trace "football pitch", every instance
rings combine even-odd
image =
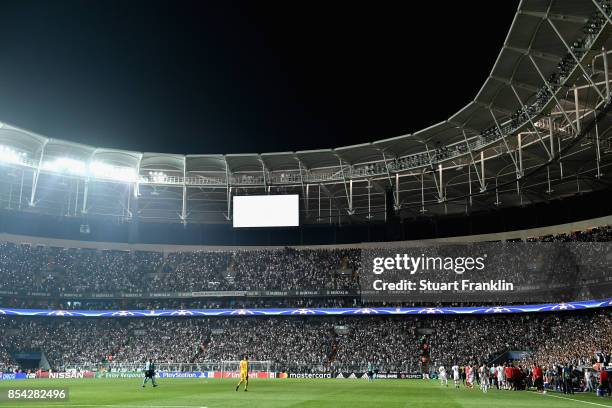
[[[116,407],[199,408],[244,407],[248,408],[271,407],[335,407],[358,408],[362,407],[409,408],[436,408],[441,407],[490,408],[545,407],[556,408],[599,407],[612,407],[612,399],[579,394],[568,396],[553,392],[543,395],[525,391],[517,392],[492,390],[485,395],[478,389],[441,387],[437,381],[411,380],[379,380],[369,384],[366,380],[314,379],[289,379],[251,380],[248,392],[235,392],[235,380],[206,379],[161,379],[158,388],[142,387],[139,379],[92,379],[44,380],[3,381],[0,385],[0,390],[5,395],[8,388],[52,388],[65,387],[70,391],[68,401],[48,402],[0,401],[0,407],[60,407],[107,408]]]

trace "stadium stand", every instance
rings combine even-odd
[[[296,249],[292,248],[227,251],[205,251],[171,252],[166,257],[160,252],[104,250],[49,247],[5,242],[0,245],[0,290],[60,293],[122,292],[126,293],[195,291],[312,290],[326,289],[343,290],[358,289],[358,280],[361,258],[360,249]],[[612,227],[603,227],[590,230],[533,238],[529,241],[556,242],[609,242],[612,238]]]
[[[365,365],[370,361],[381,371],[419,372],[418,356],[419,329],[429,328],[428,340],[432,346],[431,359],[432,363],[449,365],[485,362],[507,350],[524,350],[532,352],[532,359],[545,366],[570,363],[578,367],[593,364],[595,352],[612,353],[612,313],[607,310],[592,312],[571,312],[562,318],[554,314],[539,316],[438,317],[434,316],[395,318],[382,317],[322,318],[193,318],[185,319],[157,318],[144,321],[140,319],[98,319],[0,318],[0,332],[5,333],[0,340],[0,368],[15,368],[15,363],[10,356],[9,350],[44,350],[53,369],[60,370],[77,367],[96,369],[109,366],[108,355],[112,356],[112,364],[140,362],[143,356],[150,356],[160,363],[201,363],[207,361],[235,360],[247,349],[252,360],[273,360],[275,371],[306,372],[338,372],[365,371]]]
[[[89,367],[93,369],[109,365],[109,354],[113,363],[136,363],[149,354],[159,362],[195,363],[236,359],[243,350],[248,350],[254,360],[272,360],[276,371],[307,372],[341,372],[364,371],[364,365],[371,362],[382,371],[418,372],[420,368],[418,360],[420,329],[426,329],[431,350],[431,362],[436,364],[475,363],[487,361],[507,350],[526,350],[532,354],[521,363],[526,366],[535,361],[546,367],[569,363],[578,366],[591,364],[595,351],[609,354],[612,350],[612,313],[605,309],[601,311],[566,312],[562,319],[558,314],[533,315],[438,317],[433,316],[393,318],[389,317],[271,318],[198,318],[178,319],[166,318],[142,319],[32,318],[1,318],[0,367],[6,370],[18,367],[11,353],[16,350],[38,350],[44,352],[53,368],[61,370],[71,367]],[[120,290],[140,293],[152,290],[174,291],[199,289],[218,290],[349,288],[356,284],[357,273],[337,274],[343,270],[359,271],[360,249],[266,249],[235,251],[192,251],[164,253],[152,251],[123,251],[48,247],[4,242],[0,247],[0,288],[15,288],[53,292],[87,292]],[[249,299],[119,299],[67,301],[10,296],[2,298],[3,305],[16,307],[118,309],[253,307],[334,307],[364,304],[356,298]],[[542,236],[529,241],[606,242],[612,240],[612,227],[602,227],[584,231]],[[143,343],[143,336],[151,340]]]

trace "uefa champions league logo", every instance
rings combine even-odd
[[[56,311],[52,311],[47,314],[49,316],[74,316],[74,314],[70,312],[62,310],[58,310]]]
[[[312,315],[316,314],[316,311],[311,309],[296,309],[291,312],[292,315]]]
[[[511,311],[511,309],[504,307],[499,307],[499,306],[497,307],[489,308],[484,311],[484,313],[494,313],[492,314],[499,313],[510,313]]]
[[[194,313],[188,310],[176,310],[171,313],[171,315],[176,316],[192,316]]]
[[[379,313],[376,309],[368,308],[361,308],[354,311],[354,314],[377,314]]]
[[[127,311],[123,310],[125,311],[120,311],[114,312],[110,315],[113,316],[118,316],[123,317],[128,316],[132,316],[136,315],[134,313],[130,311]]]
[[[434,308],[424,308],[417,313],[420,314],[444,314],[444,311],[440,309]]]
[[[572,304],[566,303],[561,303],[552,307],[551,310],[569,310],[576,309],[576,306]]]
[[[247,309],[239,309],[231,312],[230,315],[252,315],[255,313]]]

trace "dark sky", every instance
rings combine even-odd
[[[327,148],[376,140],[413,132],[447,118],[470,101],[482,85],[497,56],[513,18],[518,1],[340,2],[250,1],[59,1],[0,0],[0,120],[49,136],[105,147],[176,153],[246,153]]]

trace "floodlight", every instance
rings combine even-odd
[[[167,180],[167,176],[164,172],[158,171],[149,171],[149,182],[158,183],[165,183]]]
[[[65,157],[61,157],[52,161],[48,161],[43,164],[42,169],[54,172],[61,173],[67,173],[77,175],[85,175],[87,170],[85,162],[83,161]]]
[[[27,156],[25,152],[19,152],[10,147],[6,146],[0,145],[0,162],[18,164],[23,163],[26,157]]]
[[[99,161],[95,161],[89,164],[89,171],[91,175],[96,178],[128,182],[135,182],[137,179],[137,174],[136,169],[122,166],[116,166]]]

